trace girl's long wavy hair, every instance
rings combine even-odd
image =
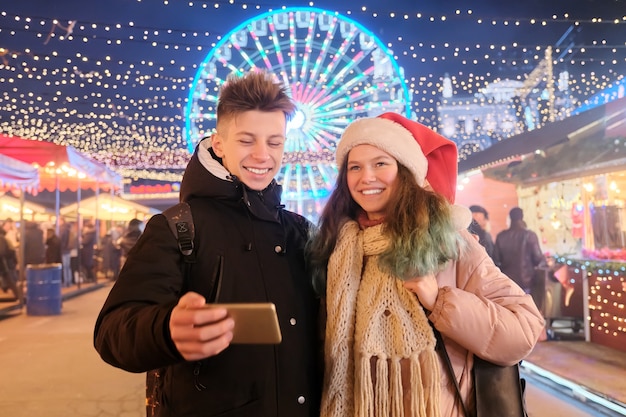
[[[387,250],[380,255],[379,264],[385,271],[401,279],[407,279],[437,272],[447,261],[458,259],[459,237],[451,217],[451,207],[447,200],[439,194],[419,186],[408,168],[398,163],[397,189],[388,204],[383,231],[389,238],[390,244]],[[335,187],[321,214],[318,225],[307,245],[307,257],[316,290],[321,294],[325,292],[327,263],[336,245],[341,227],[349,220],[356,220],[361,209],[351,197],[347,184],[347,157],[339,171]]]

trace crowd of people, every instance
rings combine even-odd
[[[127,226],[116,224],[102,237],[98,236],[95,222],[89,219],[82,221],[82,228],[79,233],[78,223],[74,221],[70,222],[61,217],[58,226],[48,222],[25,221],[22,237],[18,223],[11,218],[4,219],[0,228],[0,272],[1,288],[4,293],[11,291],[16,299],[21,299],[22,295],[18,284],[19,268],[22,263],[26,269],[30,265],[53,264],[57,263],[62,265],[61,274],[62,286],[67,287],[84,282],[96,282],[99,273],[109,279],[116,279],[121,266],[121,261],[132,247],[141,233],[143,222],[138,219],[132,219]],[[19,262],[19,257],[23,252],[23,262]]]

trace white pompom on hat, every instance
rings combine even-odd
[[[337,146],[336,159],[339,168],[343,164],[350,150],[356,146],[366,144],[375,146],[389,154],[413,173],[419,186],[429,188],[442,195],[452,204],[452,211],[453,219],[458,229],[467,228],[472,220],[471,213],[468,208],[454,204],[456,191],[458,155],[456,144],[425,126],[417,122],[408,119],[396,113],[385,113],[377,117],[357,119],[346,128]]]

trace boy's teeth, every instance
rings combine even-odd
[[[264,174],[268,172],[270,170],[268,169],[262,169],[248,168],[249,171],[256,174]]]

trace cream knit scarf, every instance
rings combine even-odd
[[[321,417],[439,417],[440,376],[434,336],[424,311],[414,294],[402,287],[402,281],[380,270],[378,266],[378,256],[388,245],[388,239],[381,234],[382,224],[361,230],[357,222],[350,221],[342,228],[335,250],[329,260],[327,280],[327,318],[325,353],[325,376]]]

